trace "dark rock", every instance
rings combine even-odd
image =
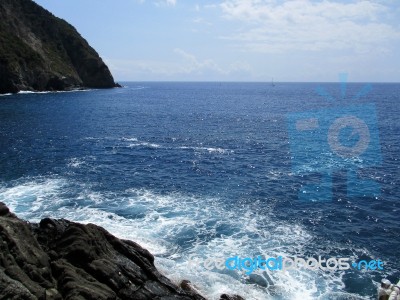
[[[196,288],[196,287],[192,285],[192,283],[188,280],[182,280],[179,286],[185,291],[191,294],[191,295],[195,295],[199,293],[199,292]]]
[[[93,88],[107,88],[116,87],[111,73],[98,54],[76,30],[76,29],[65,21],[54,16],[31,0],[0,0],[0,93],[13,93],[23,90],[68,90],[86,87]]]
[[[54,288],[56,283],[54,279],[51,275],[51,271],[50,260],[37,241],[34,237],[28,224],[11,215],[0,216],[0,271],[1,283],[11,282],[16,287],[20,287],[21,283],[23,286],[22,291],[29,297],[43,298],[47,288]],[[6,286],[1,286],[0,290],[6,289]],[[7,291],[8,295],[13,291]],[[16,292],[20,289],[16,288]]]
[[[245,300],[244,298],[238,295],[232,295],[222,294],[220,298],[220,300]]]
[[[186,280],[179,288],[155,268],[153,255],[133,241],[120,240],[102,228],[92,224],[85,225],[63,220],[44,219],[38,224],[30,224],[14,216],[4,204],[0,202],[0,299],[52,299],[56,300],[69,299],[120,299],[201,300],[205,300]]]
[[[9,214],[9,210],[7,206],[4,203],[0,202],[0,216],[3,216]]]
[[[192,291],[191,282],[187,280],[182,280],[179,286],[184,290],[187,291]]]

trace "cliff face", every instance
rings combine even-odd
[[[110,88],[116,86],[108,68],[97,53],[77,31],[74,27],[63,20],[56,17],[49,12],[30,0],[0,0],[0,93],[17,92],[21,90],[65,90],[84,87],[95,88]]]

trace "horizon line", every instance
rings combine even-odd
[[[225,80],[208,80],[210,81],[204,80],[115,80],[116,83],[125,82],[142,82],[165,83],[260,83],[271,84],[271,81],[239,81],[231,80],[233,81]],[[378,83],[385,84],[400,84],[400,81],[346,81],[346,83],[374,84]],[[340,83],[340,81],[273,81],[274,85],[281,83],[323,83]]]

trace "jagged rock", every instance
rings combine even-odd
[[[0,93],[13,93],[23,90],[66,90],[86,87],[93,88],[109,88],[117,86],[108,68],[98,54],[76,30],[76,29],[65,21],[56,17],[46,10],[31,0],[0,0]]]
[[[205,299],[194,290],[185,290],[175,285],[155,268],[153,255],[135,242],[118,239],[101,227],[91,224],[85,225],[63,220],[44,219],[38,224],[31,224],[17,218],[4,204],[0,202],[0,299],[91,299],[95,300],[108,299],[122,299],[199,300]]]
[[[180,288],[189,293],[192,295],[195,295],[199,293],[198,289],[194,286],[192,284],[189,280],[182,280],[180,284],[179,285]]]
[[[8,296],[15,292],[22,291],[24,296],[28,299],[42,299],[45,295],[45,290],[49,288],[54,288],[56,283],[51,274],[50,260],[46,254],[42,249],[32,233],[31,229],[27,223],[22,221],[11,214],[8,213],[0,217],[0,291],[6,290]],[[0,203],[0,210],[4,210],[4,204]],[[15,288],[9,288],[7,282],[12,284]],[[1,292],[0,295],[6,299],[10,298],[3,296]]]
[[[222,294],[220,298],[220,300],[245,300],[244,298],[238,295],[232,295]]]

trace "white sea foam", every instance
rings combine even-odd
[[[144,189],[130,189],[118,194],[94,191],[90,186],[69,181],[62,178],[47,178],[40,177],[27,179],[23,182],[16,182],[10,186],[0,187],[0,201],[4,202],[21,217],[33,221],[39,221],[42,217],[64,218],[83,223],[94,223],[105,228],[118,237],[136,241],[155,255],[157,267],[175,282],[184,279],[192,281],[203,295],[211,299],[217,299],[221,293],[239,294],[248,299],[299,299],[303,300],[316,299],[317,291],[326,294],[343,289],[344,284],[340,273],[303,270],[295,271],[259,272],[255,275],[248,277],[238,271],[228,271],[206,270],[200,265],[192,267],[189,263],[189,257],[192,253],[201,258],[216,257],[227,258],[236,255],[243,257],[253,257],[260,254],[268,256],[292,256],[296,255],[303,256],[313,242],[313,235],[300,225],[286,223],[274,219],[272,212],[262,215],[243,206],[230,206],[217,198],[193,196],[178,193],[160,194]],[[330,251],[336,251],[333,245]]]
[[[79,158],[71,158],[67,164],[68,167],[74,168],[78,168],[86,162],[83,159]]]
[[[100,138],[92,137],[87,137],[82,140],[92,140],[97,141],[106,140],[115,142],[115,147],[126,147],[130,148],[145,147],[153,149],[169,149],[184,150],[188,150],[193,151],[197,153],[222,154],[233,154],[235,150],[226,149],[219,147],[194,146],[177,146],[169,144],[164,145],[164,144],[157,143],[141,140],[135,137],[123,137],[119,138],[107,137]],[[176,142],[176,138],[172,138],[172,141]],[[128,144],[119,144],[121,141]]]
[[[276,180],[284,176],[286,176],[286,174],[280,171],[274,170],[270,170],[266,175],[269,179],[274,180]]]
[[[130,148],[141,147],[146,147],[156,149],[163,147],[160,145],[155,143],[143,142],[138,141],[137,143],[131,143],[127,146]]]
[[[203,152],[206,151],[210,153],[216,153],[223,154],[230,153],[234,153],[234,151],[217,147],[203,147],[185,146],[180,146],[182,147],[178,147],[178,149],[191,150]]]
[[[128,88],[131,90],[140,90],[148,88],[149,87],[143,86],[136,86],[138,87],[134,87]]]
[[[95,89],[72,89],[74,90],[58,91],[36,91],[22,90],[17,93],[18,94],[22,94],[20,95],[27,94],[44,94],[61,93],[67,93],[84,92],[92,91]]]
[[[133,137],[124,137],[123,136],[122,141],[132,142],[136,142],[139,140],[137,138]]]
[[[36,91],[22,90],[17,93],[19,94],[43,94],[50,93],[50,91]]]
[[[52,199],[53,203],[57,202],[64,186],[67,185],[67,181],[63,179],[48,179],[39,177],[32,181],[30,181],[14,186],[7,188],[4,187],[0,189],[0,201],[5,202],[11,210],[24,216],[30,214],[35,215],[36,212],[50,210],[46,202]]]

